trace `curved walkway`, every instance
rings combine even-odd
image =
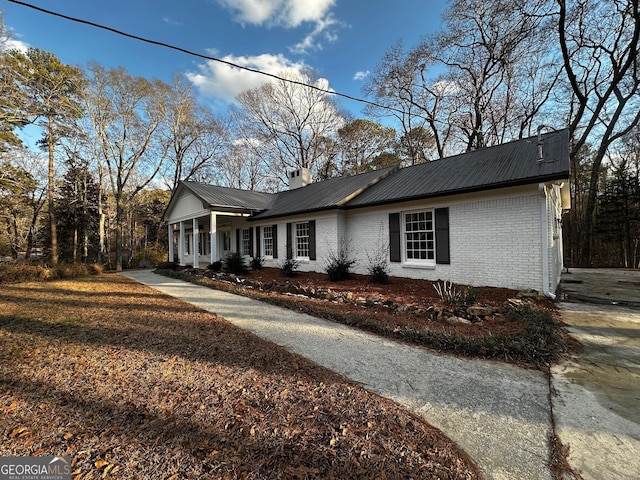
[[[341,325],[239,296],[156,275],[149,271],[130,271],[125,273],[130,278],[220,316],[232,323],[286,348],[359,383],[369,390],[394,400],[424,417],[429,423],[439,428],[469,454],[482,470],[487,479],[542,480],[552,478],[548,467],[550,426],[547,378],[541,373],[491,361],[462,359],[437,353],[423,348],[405,345]]]

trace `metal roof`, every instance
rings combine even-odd
[[[185,187],[203,202],[203,206],[223,211],[251,213],[250,221],[323,210],[355,208],[405,201],[523,185],[569,178],[569,135],[566,129],[543,134],[539,141],[537,136],[514,141],[406,168],[391,167],[354,176],[334,178],[274,194],[242,190],[187,181],[181,183],[167,207],[167,213]]]
[[[539,148],[538,137],[532,137],[474,151],[455,156],[401,169],[348,202],[344,207],[351,208],[484,190],[569,178],[569,142],[568,129],[547,133],[541,136],[542,161],[539,161]]]
[[[338,177],[319,182],[309,184],[300,188],[279,192],[272,205],[265,211],[254,215],[251,219],[259,220],[274,217],[341,207],[356,195],[382,180],[395,171],[398,167],[390,167],[383,169],[352,176]]]
[[[186,189],[190,191],[198,198],[202,201],[204,207],[214,208],[224,211],[242,212],[251,213],[268,209],[277,194],[244,190],[207,184],[198,182],[188,181],[181,181],[180,186],[173,198],[179,197],[181,190]]]

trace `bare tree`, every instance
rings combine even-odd
[[[310,169],[315,177],[318,168],[329,153],[327,149],[330,144],[325,139],[335,137],[337,130],[344,123],[343,118],[335,101],[329,94],[299,84],[310,84],[326,88],[326,81],[316,78],[312,72],[306,72],[298,76],[287,74],[281,74],[300,83],[292,83],[283,80],[266,83],[260,87],[243,92],[238,97],[238,102],[242,108],[245,116],[244,124],[247,129],[245,136],[261,146],[259,153],[265,164],[272,167],[272,174],[284,184],[287,183],[286,172],[303,167]]]
[[[166,100],[166,122],[161,131],[169,148],[165,182],[172,192],[180,180],[187,180],[204,177],[210,175],[206,170],[212,168],[214,157],[222,151],[224,144],[224,131],[222,123],[216,119],[211,111],[207,108],[198,104],[191,84],[185,81],[183,77],[175,77]]]
[[[640,68],[638,54],[640,34],[640,17],[638,0],[584,0],[567,4],[566,0],[557,0],[557,31],[570,97],[567,101],[569,126],[573,141],[571,156],[577,155],[584,146],[590,143],[594,146],[594,152],[589,187],[584,216],[584,233],[581,238],[580,264],[587,267],[591,261],[591,236],[597,199],[602,162],[611,146],[633,130],[640,120]]]
[[[115,258],[116,270],[122,270],[123,250],[123,231],[127,206],[132,199],[155,179],[168,155],[168,146],[164,137],[158,134],[166,114],[165,102],[169,95],[170,86],[160,81],[150,81],[143,78],[130,76],[123,68],[107,70],[96,64],[91,64],[89,68],[91,83],[86,96],[86,103],[101,162],[105,168],[107,178],[115,205],[116,238],[115,242],[116,254]]]

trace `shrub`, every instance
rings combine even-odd
[[[168,262],[162,262],[157,265],[157,268],[160,269],[167,270],[171,270],[175,271],[179,269],[180,265],[176,262],[170,262],[166,261]]]
[[[433,286],[441,301],[449,305],[455,305],[460,306],[473,304],[477,298],[477,290],[467,287],[456,286],[450,281],[435,282]]]
[[[222,270],[223,263],[219,260],[217,260],[207,266],[206,269],[214,272],[218,272]]]
[[[149,268],[153,266],[158,265],[163,262],[163,260],[167,258],[167,253],[162,246],[155,244],[144,248],[133,257],[132,266],[139,268]]]
[[[90,275],[99,275],[103,273],[104,269],[104,268],[101,264],[93,263],[92,263],[87,265],[88,270]]]
[[[389,279],[388,270],[388,266],[386,262],[383,264],[373,264],[368,267],[368,272],[370,276],[372,281],[377,284],[387,284]]]
[[[298,262],[294,259],[287,259],[280,265],[281,274],[286,277],[293,277],[296,273],[298,266]]]
[[[253,257],[250,262],[250,268],[254,270],[261,270],[264,264],[264,258],[262,257]]]
[[[86,264],[80,263],[60,263],[56,268],[56,273],[58,278],[65,279],[72,279],[80,277],[89,275],[89,270]]]
[[[41,281],[50,279],[54,277],[54,271],[46,266],[38,264],[31,264],[27,262],[0,262],[0,283],[16,283],[34,281]]]
[[[389,256],[389,244],[385,241],[384,226],[381,222],[380,226],[375,250],[373,254],[367,253],[368,265],[367,270],[370,277],[373,282],[379,284],[384,284],[388,283],[389,273],[389,266],[387,260]]]
[[[343,239],[337,252],[330,252],[326,261],[325,271],[328,275],[331,281],[338,281],[350,279],[350,270],[357,261],[349,259],[349,242],[344,241]]]
[[[235,252],[228,255],[224,260],[222,269],[226,273],[237,275],[245,274],[248,270],[243,257],[239,252]]]

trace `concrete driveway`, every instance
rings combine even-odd
[[[570,269],[570,273],[563,275],[559,292],[562,317],[570,332],[583,345],[581,352],[552,369],[552,384],[556,392],[553,403],[558,435],[563,443],[570,448],[569,463],[585,480],[628,479],[640,479],[640,271],[612,269]]]

